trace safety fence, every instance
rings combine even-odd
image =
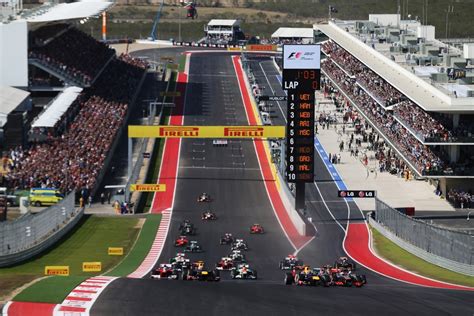
[[[36,214],[29,212],[23,216],[13,221],[8,221],[0,223],[0,267],[13,264],[31,257],[42,251],[51,245],[71,229],[83,215],[83,210],[75,207],[75,192],[72,192],[59,203],[37,213]]]
[[[429,262],[456,272],[469,275],[474,276],[474,235],[466,232],[459,231],[455,231],[433,225],[421,220],[414,219],[392,208],[382,201],[376,198],[376,205],[375,218],[370,218],[371,224],[386,237],[402,248],[416,255]]]

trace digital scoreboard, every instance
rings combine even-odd
[[[283,45],[283,73],[282,88],[287,91],[287,107],[286,160],[287,165],[286,172],[288,182],[299,183],[313,182],[314,178],[314,129],[315,91],[320,89],[320,45]]]

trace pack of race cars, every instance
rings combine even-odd
[[[281,270],[287,270],[284,281],[286,285],[295,284],[301,286],[322,286],[326,287],[333,286],[340,286],[349,287],[353,286],[357,287],[361,287],[367,283],[365,275],[359,275],[355,273],[355,263],[347,257],[341,257],[337,259],[334,265],[326,265],[320,268],[312,268],[308,265],[304,265],[296,256],[290,255],[281,261],[279,266]]]
[[[184,220],[179,227],[179,235],[175,240],[174,246],[183,249],[166,263],[161,263],[151,272],[151,278],[165,280],[208,281],[212,282],[221,281],[221,272],[230,272],[230,279],[254,280],[258,278],[257,271],[250,266],[245,254],[249,249],[247,242],[241,238],[236,238],[230,233],[225,233],[219,240],[220,246],[230,246],[230,251],[228,255],[223,257],[212,267],[206,265],[204,261],[198,260],[193,262],[186,257],[186,253],[200,253],[205,251],[197,240],[193,240],[197,232],[197,228],[188,220]],[[346,257],[341,257],[336,260],[333,265],[328,265],[318,268],[313,268],[305,264],[294,255],[289,255],[279,262],[279,269],[285,271],[284,283],[288,285],[311,286],[328,286],[361,287],[367,283],[365,275],[355,274],[356,263]],[[201,220],[206,221],[217,221],[217,215],[208,209],[202,213]],[[250,234],[263,234],[266,230],[259,224],[253,224],[249,230]],[[212,199],[209,194],[203,193],[196,200],[201,203],[210,203]]]
[[[230,252],[228,256],[223,257],[217,262],[213,268],[208,268],[203,261],[198,261],[192,262],[186,257],[186,253],[199,253],[204,251],[199,241],[190,239],[197,234],[197,229],[193,223],[189,220],[184,220],[179,227],[180,234],[175,240],[174,246],[184,249],[166,263],[159,264],[151,273],[151,278],[158,279],[177,280],[220,281],[220,271],[229,271],[231,279],[238,279],[253,280],[257,279],[257,271],[250,267],[244,254],[249,248],[247,243],[241,238],[234,238],[231,233],[226,233],[220,238],[219,245],[226,245],[230,246]],[[202,213],[201,219],[204,221],[212,221],[217,220],[217,215],[209,209]],[[252,234],[260,234],[264,233],[263,227],[259,224],[253,224],[248,231]],[[200,203],[211,203],[212,199],[209,194],[203,193],[196,199]]]

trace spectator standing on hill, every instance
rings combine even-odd
[[[84,206],[84,198],[81,196],[79,200],[79,204],[80,208],[83,208]]]
[[[107,199],[109,206],[111,202],[111,193],[109,190],[107,193]]]
[[[91,208],[92,204],[92,197],[93,196],[89,195],[88,200],[88,207]]]
[[[105,195],[103,191],[100,196],[100,199],[102,206],[105,202]]]

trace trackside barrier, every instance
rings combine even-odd
[[[75,198],[75,192],[73,191],[60,202],[36,214],[28,213],[16,220],[0,223],[0,267],[11,265],[26,260],[43,251],[52,245],[73,228],[83,215],[83,209],[75,208],[74,200]]]
[[[474,235],[468,233],[450,230],[429,224],[423,221],[411,218],[390,207],[382,201],[376,198],[376,204],[375,219],[369,216],[369,223],[378,231],[387,238],[405,250],[431,263],[461,274],[474,276]]]
[[[284,205],[291,220],[298,231],[299,235],[305,236],[309,233],[307,227],[307,223],[303,219],[300,214],[296,211],[294,207],[295,203],[295,199],[293,195],[287,186],[285,181],[279,172],[277,172],[277,176],[279,179],[280,183],[282,183],[280,193]]]
[[[278,179],[278,181],[281,185],[278,186],[281,198],[284,205],[287,213],[296,229],[300,235],[305,236],[309,233],[310,229],[308,229],[306,221],[302,217],[302,215],[295,210],[294,205],[295,205],[294,198],[281,174],[278,171],[274,173]],[[252,92],[251,86],[249,81],[246,67],[243,67],[245,73],[244,80],[250,96],[255,104],[258,104]],[[261,112],[257,111],[261,121]],[[276,170],[279,170],[279,166],[275,165]],[[269,148],[270,146],[270,140],[267,140]]]

